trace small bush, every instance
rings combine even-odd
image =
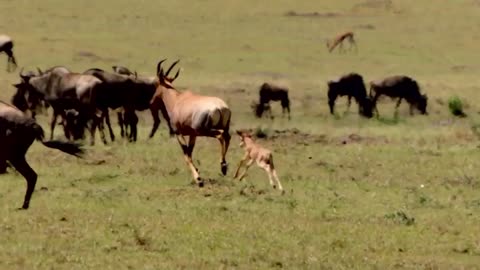
[[[268,138],[269,134],[269,130],[267,128],[257,127],[254,131],[254,136],[258,138]]]
[[[449,109],[452,115],[459,117],[466,117],[466,115],[463,110],[464,106],[462,101],[458,96],[454,96],[449,98],[448,103]]]

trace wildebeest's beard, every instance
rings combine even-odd
[[[29,106],[27,102],[26,95],[25,91],[21,89],[17,89],[17,91],[12,98],[12,104],[16,107],[23,112],[25,112],[28,108],[29,110]]]

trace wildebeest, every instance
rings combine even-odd
[[[53,140],[45,142],[43,129],[32,119],[16,108],[0,100],[0,173],[6,173],[7,161],[27,180],[27,187],[22,209],[28,209],[31,197],[34,191],[37,179],[37,175],[34,170],[30,167],[25,158],[26,153],[31,145],[36,140],[40,141],[43,145],[50,148],[57,149],[68,154],[79,157],[84,153],[79,144],[72,143]]]
[[[398,100],[395,108],[397,110],[401,103],[402,99],[404,99],[409,103],[410,107],[410,114],[413,115],[414,106],[423,114],[427,114],[427,96],[420,93],[420,89],[418,83],[413,79],[407,76],[399,75],[394,75],[396,76],[391,76],[384,79],[370,82],[370,95],[372,99],[373,105],[378,117],[377,101],[380,96],[385,95],[391,98],[398,98]]]
[[[112,66],[113,71],[116,73],[129,76],[132,75],[136,75],[136,71],[135,73],[130,71],[128,68],[121,66]]]
[[[167,123],[170,129],[171,134],[175,134],[180,145],[183,151],[185,160],[191,171],[194,179],[201,188],[203,185],[203,181],[200,177],[197,169],[193,163],[192,159],[192,155],[197,137],[203,136],[217,138],[221,145],[221,172],[226,175],[228,166],[225,158],[227,153],[231,137],[229,133],[231,115],[231,111],[226,103],[221,99],[217,97],[205,96],[196,94],[189,91],[179,92],[166,78],[162,67],[160,61],[157,66],[157,71],[159,82],[153,101],[154,104],[158,104]],[[184,136],[189,136],[188,143]]]
[[[327,97],[328,95],[328,103],[330,112],[333,116],[334,110],[335,102],[338,97],[347,96],[348,98],[347,108],[349,109],[351,104],[351,98],[353,97],[358,105],[359,109],[358,110],[360,115],[367,117],[372,117],[372,108],[371,101],[368,97],[363,78],[362,76],[356,73],[349,73],[342,76],[337,80],[331,80],[327,82],[328,88]]]
[[[287,88],[278,86],[270,83],[263,83],[259,90],[259,103],[254,105],[253,107],[255,111],[255,115],[260,118],[266,110],[268,111],[271,118],[274,119],[271,112],[270,101],[280,101],[282,108],[282,113],[284,116],[286,111],[288,114],[288,119],[290,119],[290,101],[288,92],[290,91]]]
[[[54,72],[58,74],[63,74],[72,73],[72,71],[66,67],[65,66],[57,65],[59,66],[54,66],[44,71],[37,67],[38,75],[42,75],[46,73]]]
[[[240,162],[236,172],[235,173],[234,178],[238,178],[240,182],[245,175],[249,167],[255,162],[256,162],[259,167],[263,169],[267,172],[270,184],[272,185],[274,189],[278,186],[279,190],[283,191],[283,188],[277,175],[274,165],[272,152],[254,141],[251,134],[245,131],[237,131],[237,133],[240,137],[241,141],[240,146],[245,149],[245,154]],[[243,165],[245,165],[245,169],[243,173],[239,174],[240,170]]]
[[[17,88],[16,92],[12,98],[12,103],[23,112],[30,111],[33,119],[37,118],[36,117],[37,110],[48,109],[50,105],[46,101],[35,98],[35,95],[29,95],[29,92],[24,88]],[[28,71],[23,74],[23,68],[21,70],[19,74],[23,75],[23,79],[21,75],[20,77],[21,81],[24,81],[24,78],[30,78],[42,75],[51,72],[62,74],[71,73],[69,69],[63,66],[55,66],[43,71],[37,67],[38,74],[36,74],[32,71]]]
[[[138,118],[135,113],[136,110],[142,111],[151,108],[150,103],[155,92],[157,83],[140,78],[134,78],[130,76],[126,76],[115,73],[110,73],[100,69],[89,69],[83,74],[89,74],[100,79],[103,83],[101,90],[97,92],[96,101],[96,106],[102,111],[107,123],[112,140],[114,140],[114,135],[110,125],[108,109],[117,109],[121,108],[124,110],[118,114],[120,126],[122,130],[122,137],[124,132],[124,126],[129,126],[131,131],[129,138],[132,142],[137,140],[137,126]],[[155,119],[159,119],[159,109],[151,111],[154,121],[155,127]],[[151,138],[156,131],[152,128]]]
[[[95,141],[95,130],[101,124],[100,119],[97,113],[95,105],[96,94],[102,83],[99,79],[93,76],[75,73],[49,72],[38,76],[31,77],[20,74],[22,81],[18,84],[13,85],[18,89],[26,91],[32,96],[39,100],[43,100],[50,104],[53,109],[53,114],[51,124],[51,139],[53,139],[54,131],[58,116],[62,116],[65,120],[65,110],[74,109],[78,111],[82,117],[80,120],[84,123],[91,121],[90,131],[92,139],[91,144],[93,145]],[[104,132],[100,127],[100,134],[104,143],[106,143]]]
[[[4,52],[6,53],[8,57],[7,64],[7,71],[10,72],[15,70],[17,66],[17,63],[13,53],[13,49],[14,45],[12,38],[6,35],[0,35],[0,53]]]

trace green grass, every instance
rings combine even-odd
[[[148,112],[140,113],[139,141],[134,145],[119,140],[105,147],[98,139],[96,147],[89,147],[86,160],[79,160],[34,144],[28,154],[28,160],[40,176],[29,211],[16,211],[23,199],[25,183],[15,171],[0,177],[0,269],[260,269],[275,268],[298,269],[477,269],[480,262],[479,222],[480,204],[480,154],[477,133],[479,92],[478,35],[478,3],[474,1],[393,1],[393,7],[387,10],[377,1],[291,1],[283,0],[251,1],[151,1],[26,1],[0,1],[0,30],[15,38],[15,51],[20,65],[28,69],[65,65],[76,71],[97,67],[109,70],[112,65],[122,64],[146,75],[154,74],[157,61],[167,56],[169,63],[178,58],[183,69],[176,86],[224,98],[233,110],[232,129],[248,128],[265,131],[271,138],[259,141],[273,151],[279,177],[287,192],[283,196],[269,188],[266,174],[254,165],[243,183],[234,182],[232,176],[243,153],[235,134],[227,158],[230,164],[228,177],[220,176],[220,145],[213,139],[199,139],[193,155],[202,176],[209,179],[202,190],[194,186],[176,140],[169,137],[163,121],[158,135],[152,140],[146,139],[152,123]],[[409,116],[407,104],[401,104],[398,119],[394,117],[394,101],[386,99],[378,105],[382,118],[365,120],[356,114],[356,103],[345,114],[346,100],[338,100],[336,108],[339,117],[329,116],[326,94],[326,81],[351,71],[362,73],[366,82],[394,74],[404,74],[416,78],[429,99],[428,116]],[[281,119],[279,103],[271,105],[276,120],[254,118],[250,106],[264,80],[289,86],[292,103],[292,120]],[[356,32],[359,53],[327,53],[325,39],[350,29]],[[9,101],[19,74],[5,72],[6,56],[0,55],[0,99]],[[468,117],[461,119],[450,116],[447,99],[455,94],[463,100]],[[289,11],[300,13],[337,13],[335,17],[284,16]],[[48,134],[46,115],[38,119]],[[81,57],[82,52],[91,52],[98,57]]]

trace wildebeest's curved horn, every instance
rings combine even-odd
[[[28,81],[29,77],[28,75],[24,75],[23,73],[23,69],[25,68],[22,67],[19,73],[19,76],[23,79],[21,80]]]
[[[43,75],[43,71],[39,68],[37,66],[37,70],[39,74],[39,75]]]
[[[166,72],[165,76],[168,76],[170,72],[173,68],[180,60],[178,60],[173,63],[172,64]]]
[[[160,73],[161,65],[166,59],[166,58],[160,61],[159,62],[157,65],[157,75]]]

